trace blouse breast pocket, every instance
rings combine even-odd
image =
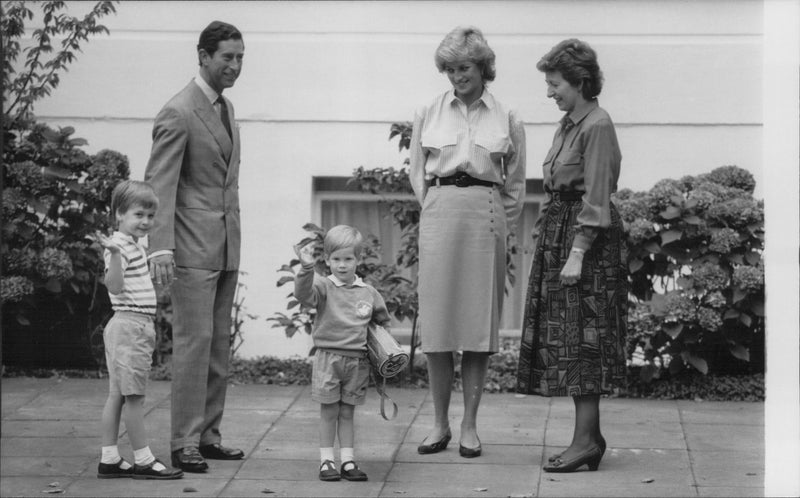
[[[583,160],[583,154],[579,151],[574,150],[570,150],[563,153],[556,158],[555,162],[556,166],[573,167],[578,167],[582,164]]]
[[[456,133],[447,133],[439,131],[424,131],[421,137],[421,144],[423,148],[428,151],[439,151],[447,147],[457,145],[457,137]]]
[[[507,135],[479,133],[475,137],[475,145],[489,153],[490,157],[493,162],[499,162],[501,158],[508,154],[512,146],[510,139]]]

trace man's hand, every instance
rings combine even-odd
[[[169,286],[174,281],[174,260],[172,254],[161,254],[149,259],[150,275],[153,282],[157,285]]]
[[[304,244],[298,244],[294,246],[294,250],[300,260],[302,266],[306,267],[313,266],[316,262],[316,257],[314,256],[315,246],[314,242],[309,242]]]

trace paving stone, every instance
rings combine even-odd
[[[239,479],[250,479],[296,481],[318,481],[319,467],[319,455],[317,458],[312,460],[302,460],[252,459],[244,464],[235,478]],[[373,461],[360,458],[357,450],[357,462],[359,466],[368,476],[370,480],[383,482],[388,474],[392,465],[391,461]],[[336,466],[342,465],[337,457]]]
[[[756,449],[747,452],[719,451],[693,451],[690,455],[695,478],[698,486],[745,487],[764,487],[764,454],[762,450]]]
[[[78,479],[71,483],[67,489],[66,496],[101,497],[113,497],[117,496],[128,497],[181,496],[195,497],[218,496],[229,482],[229,478],[204,478],[192,477],[200,474],[184,474],[184,478],[173,480],[145,480],[123,479],[101,479],[89,477]],[[184,492],[185,488],[193,488],[195,492]],[[44,496],[40,492],[37,496]]]
[[[722,498],[733,497],[764,497],[764,487],[758,487],[754,488],[750,487],[712,487],[698,486],[697,491],[699,497],[718,497]]]
[[[683,429],[685,433],[688,449],[693,452],[698,451],[713,451],[726,450],[746,452],[756,448],[763,447],[764,441],[764,426],[746,425],[712,424],[684,424]]]
[[[34,476],[38,477],[51,476],[55,477],[68,476],[78,477],[89,469],[96,474],[99,457],[99,449],[97,460],[86,456],[51,456],[45,457],[17,456],[0,458],[0,475],[4,479],[15,476]],[[0,493],[3,497],[7,495]]]
[[[3,437],[94,437],[99,435],[101,428],[100,416],[95,420],[17,420],[11,419],[3,421],[0,430]],[[124,427],[121,427],[120,434],[124,431]]]
[[[83,457],[87,455],[96,455],[101,445],[101,437],[76,437],[72,438],[62,437],[3,437],[0,447],[0,454],[2,458],[23,457],[58,457],[69,456]]]
[[[516,495],[530,494],[539,478],[539,468],[528,465],[499,465],[485,463],[481,465],[445,463],[399,463],[394,466],[386,480],[386,486],[380,496],[502,496],[506,497]],[[486,491],[476,491],[485,487]]]
[[[250,458],[260,458],[297,460],[312,461],[318,460],[319,456],[319,445],[317,442],[317,433],[315,432],[313,436],[307,437],[301,440],[272,439],[266,438],[261,441],[251,454]]]
[[[753,425],[764,426],[764,404],[751,402],[696,402],[685,400],[677,401],[681,417],[684,423],[732,424]]]
[[[60,496],[64,494],[49,495],[45,493],[44,490],[65,489],[71,484],[72,479],[62,477],[40,476],[35,477],[3,477],[0,481],[0,496],[5,498],[18,497],[49,496]],[[85,496],[104,496],[98,494],[92,495],[82,495]],[[57,482],[58,486],[49,486]]]
[[[219,496],[226,497],[253,497],[257,496],[272,497],[371,497],[378,496],[383,485],[381,481],[352,482],[346,481],[326,482],[320,481],[315,475],[315,480],[304,481],[282,480],[236,479],[232,480]],[[264,489],[271,490],[269,494],[264,493]]]
[[[222,429],[224,445],[243,448],[248,458],[238,461],[209,460],[210,472],[190,475],[179,481],[100,480],[95,477],[101,442],[99,432],[100,416],[107,389],[104,379],[2,379],[3,422],[0,443],[0,496],[40,496],[49,483],[59,481],[68,496],[186,496],[185,487],[197,489],[188,496],[262,496],[267,488],[276,496],[759,496],[764,492],[763,403],[703,403],[611,398],[601,401],[601,422],[609,447],[598,472],[548,474],[540,471],[546,457],[571,440],[574,418],[572,399],[485,393],[479,416],[479,430],[485,454],[473,460],[458,456],[458,429],[463,408],[460,393],[453,393],[450,415],[454,439],[446,451],[432,455],[419,455],[415,450],[433,424],[433,408],[426,389],[390,389],[401,410],[396,419],[385,422],[378,413],[379,397],[371,388],[366,404],[356,408],[356,457],[371,479],[365,483],[326,483],[318,480],[318,447],[319,405],[311,400],[307,386],[231,386]],[[169,464],[170,382],[157,381],[149,385],[145,423],[152,452]],[[122,424],[119,446],[121,455],[130,461],[134,458]]]

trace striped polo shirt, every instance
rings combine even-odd
[[[123,290],[117,295],[109,293],[110,300],[114,311],[127,311],[155,315],[156,311],[156,293],[148,270],[146,249],[131,236],[116,231],[111,238],[121,247],[120,254],[124,280]],[[106,270],[110,263],[111,253],[107,248],[104,252]]]

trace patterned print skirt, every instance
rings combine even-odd
[[[627,292],[627,268],[623,255],[622,223],[615,206],[611,204],[611,225],[599,233],[592,246],[584,255],[581,277],[575,285],[562,286],[559,275],[569,255],[576,229],[576,220],[583,202],[560,200],[555,195],[544,216],[536,247],[528,286],[517,376],[517,389],[519,393],[549,396],[575,396],[610,393],[616,388],[624,388],[626,368]]]

